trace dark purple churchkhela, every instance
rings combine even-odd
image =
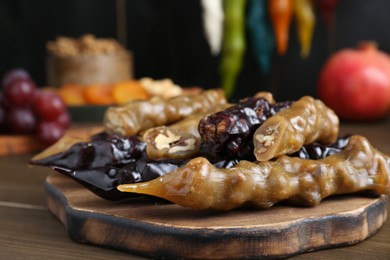
[[[212,114],[201,119],[199,125],[198,129],[202,139],[201,149],[201,153],[213,157],[217,157],[234,156],[241,159],[254,160],[253,149],[253,134],[258,127],[268,118],[272,116],[281,110],[289,107],[293,102],[283,102],[274,104],[270,104],[265,98],[248,98],[233,106],[223,111]]]
[[[122,167],[121,168],[109,165],[102,167],[87,169],[77,169],[75,170],[67,168],[55,166],[51,167],[58,172],[75,180],[97,195],[107,200],[119,200],[137,196],[136,194],[123,193],[117,190],[117,185],[128,183],[133,183],[151,180],[156,178],[179,167],[184,162],[180,161],[149,161],[143,158],[137,161],[137,163],[133,162]]]
[[[48,157],[40,160],[31,161],[30,163],[35,165],[54,166],[72,169],[88,169],[107,166],[108,165],[113,165],[122,166],[131,163],[144,156],[145,144],[137,136],[132,136],[125,138],[115,135],[109,135],[105,133],[101,133],[92,137],[90,142],[82,142],[72,145],[68,150]]]
[[[310,144],[302,146],[301,149],[294,153],[289,155],[290,156],[295,157],[299,157],[303,159],[307,159],[318,160],[339,152],[347,145],[351,136],[352,135],[346,135],[343,137],[339,137],[335,143],[328,145],[324,145],[317,143]]]

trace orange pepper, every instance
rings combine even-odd
[[[83,95],[88,104],[97,105],[110,105],[114,103],[113,96],[112,98],[112,93],[113,85],[109,84],[94,84],[86,86],[83,92],[84,95]]]
[[[279,55],[283,55],[286,53],[288,44],[289,36],[289,30],[291,22],[293,11],[293,5],[292,0],[269,0],[269,13],[271,20],[273,24],[276,43],[277,51]]]
[[[141,84],[136,80],[128,80],[130,81],[126,81],[120,82],[114,85],[112,91],[112,96],[115,103],[122,104],[126,103],[132,100],[142,100],[147,99],[149,98],[149,94]]]
[[[83,95],[84,90],[84,86],[83,85],[75,84],[68,84],[61,86],[58,90],[58,94],[61,96],[65,103],[66,104],[71,106],[84,105],[86,104],[86,101]]]

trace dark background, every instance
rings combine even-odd
[[[219,87],[218,63],[220,58],[211,55],[203,32],[200,0],[126,0],[127,26],[127,46],[134,54],[134,73],[136,78],[147,76],[157,79],[168,77],[181,86],[201,86],[207,88]],[[328,30],[318,12],[311,54],[306,60],[299,57],[300,47],[297,41],[295,23],[291,27],[288,53],[282,57],[274,55],[270,74],[264,77],[253,57],[250,41],[247,40],[245,64],[237,82],[235,98],[251,95],[260,90],[272,90],[279,100],[296,99],[303,95],[316,95],[316,83],[320,69],[329,55],[342,48],[355,47],[360,40],[375,40],[382,51],[390,52],[390,0],[341,0],[336,11],[333,29]],[[60,35],[76,37],[89,32],[99,37],[110,37],[117,38],[116,11],[115,0],[0,0],[0,74],[13,67],[22,67],[27,69],[40,86],[46,85],[45,65],[46,43]]]

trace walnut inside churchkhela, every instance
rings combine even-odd
[[[291,102],[281,102],[275,103],[273,99],[272,95],[263,92],[259,92],[255,97],[250,97],[242,100],[238,103],[224,110],[204,117],[200,120],[198,129],[202,139],[201,149],[202,153],[212,157],[219,157],[234,156],[243,159],[254,159],[253,152],[253,145],[252,138],[255,131],[262,123],[278,112],[290,106]]]
[[[190,133],[186,133],[181,131],[182,130],[171,129],[168,127],[163,126],[159,127],[153,128],[146,132],[143,138],[146,144],[146,150],[148,157],[155,160],[166,159],[184,159],[193,157],[198,154],[200,143],[198,138]]]
[[[258,161],[266,161],[276,157],[298,151],[304,145],[318,141],[327,144],[335,142],[338,136],[339,122],[338,118],[334,112],[323,104],[323,102],[308,96],[306,96],[293,103],[290,107],[279,112],[264,122],[255,132],[253,136],[254,148],[254,153]]]

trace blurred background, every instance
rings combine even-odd
[[[89,32],[97,37],[110,37],[118,39],[133,53],[134,77],[169,78],[181,86],[200,86],[206,88],[220,87],[220,79],[218,70],[220,55],[212,56],[204,33],[200,0],[125,0],[125,9],[118,11],[117,5],[121,1],[101,0],[32,0],[0,0],[0,75],[12,67],[22,67],[28,70],[39,86],[47,86],[45,61],[46,53],[46,43],[53,40],[58,36],[78,37]],[[390,0],[340,0],[336,9],[332,26],[327,26],[317,12],[311,51],[307,58],[300,57],[300,47],[296,34],[296,22],[292,22],[287,53],[283,56],[273,53],[270,74],[263,75],[254,57],[251,42],[247,41],[243,67],[238,77],[234,94],[235,98],[251,95],[260,90],[271,90],[279,100],[296,99],[303,95],[316,96],[316,84],[320,70],[328,57],[337,50],[348,47],[354,47],[362,40],[375,40],[380,50],[390,53]],[[118,26],[119,17],[124,23]],[[120,32],[121,28],[125,28],[125,32]],[[124,14],[126,19],[120,18]]]

